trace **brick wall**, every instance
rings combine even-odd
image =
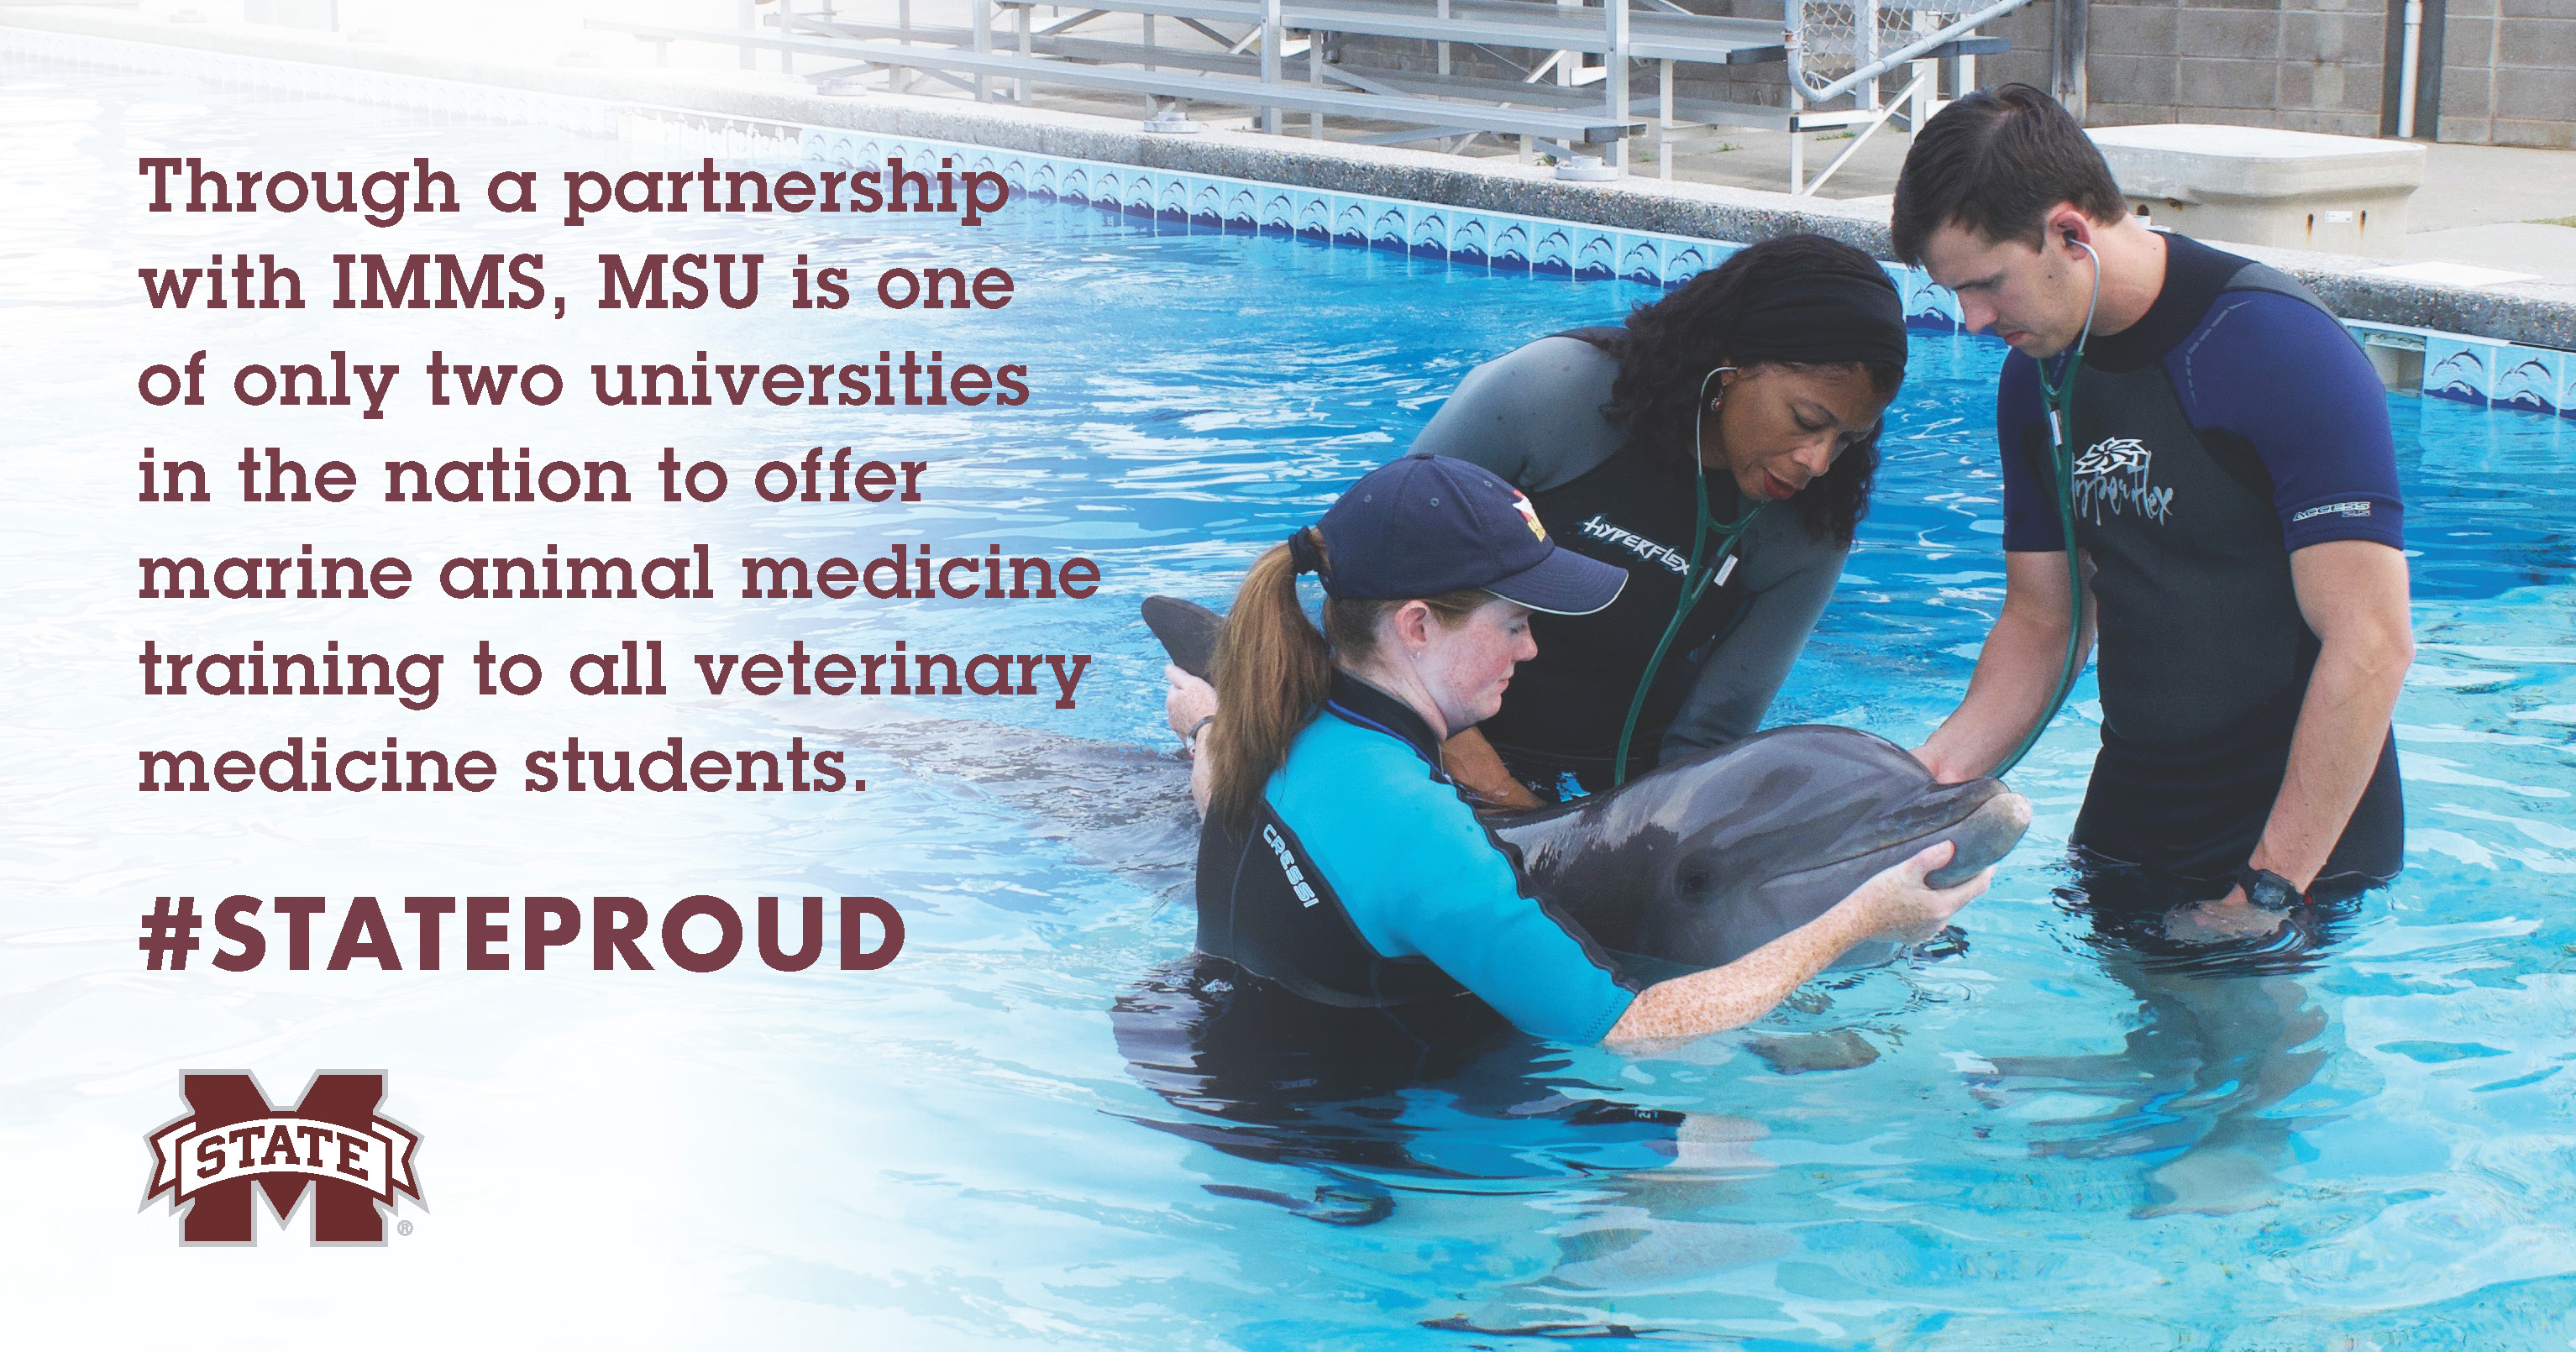
[[[2442,81],[2440,93],[2440,140],[2576,148],[2576,0],[2448,0],[2442,28]]]
[[[2093,126],[2183,121],[2227,123],[2363,136],[2379,135],[2386,0],[2094,0],[2089,4],[2088,121]],[[2051,65],[2052,0],[2038,0],[1994,28],[2012,41],[2015,50],[1984,65],[1991,78],[2048,85]]]

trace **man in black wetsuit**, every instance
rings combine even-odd
[[[1926,125],[1909,153],[1894,200],[1894,249],[1956,293],[1969,328],[1994,331],[2016,350],[2003,369],[1997,414],[2005,483],[2007,595],[1962,704],[1916,753],[1944,781],[1990,772],[2049,714],[2068,644],[2073,597],[2061,513],[2071,503],[2073,540],[2087,571],[2087,619],[2099,629],[2103,743],[2073,839],[2092,861],[2128,865],[2224,896],[2177,913],[2168,932],[2195,939],[2271,933],[2305,896],[2349,894],[2392,877],[2402,865],[2403,815],[2390,717],[2412,652],[2396,470],[2383,393],[2366,358],[2317,299],[2284,273],[2147,226],[2126,204],[2101,157],[2068,113],[2036,88],[2008,86],[1959,100]]]

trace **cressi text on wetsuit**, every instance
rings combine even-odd
[[[1635,993],[1581,929],[1523,890],[1507,848],[1489,833],[1439,765],[1439,740],[1410,707],[1364,682],[1337,671],[1328,698],[1267,784],[1259,812],[1247,831],[1236,832],[1211,819],[1202,831],[1197,877],[1198,949],[1321,1005],[1384,1011],[1394,1037],[1417,1025],[1456,1026],[1463,1003],[1480,1001],[1526,1033],[1568,1043],[1598,1043],[1625,1012]]]

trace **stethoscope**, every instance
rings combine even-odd
[[[1758,501],[1732,522],[1720,523],[1711,520],[1703,445],[1709,385],[1721,375],[1739,369],[1721,365],[1704,374],[1694,409],[1694,453],[1696,505],[1694,540],[1676,608],[1636,687],[1617,746],[1612,784],[1624,784],[1633,736],[1649,692],[1670,647],[1690,613],[1711,585],[1722,587],[1735,567],[1737,543],[1768,503]],[[1705,558],[1712,534],[1719,544],[1714,558]]]
[[[2059,678],[2046,711],[2012,753],[1989,773],[1998,778],[2012,769],[2034,748],[2069,696],[2081,669],[2085,591],[2074,526],[2072,398],[2098,305],[2102,276],[2098,252],[2069,232],[2066,243],[2085,252],[2093,263],[2092,289],[2084,324],[2077,342],[2061,368],[2058,379],[2051,381],[2045,363],[2038,363],[2037,374],[2047,412],[2051,441],[2051,463],[2070,585],[2070,632]]]

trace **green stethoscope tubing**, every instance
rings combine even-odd
[[[1988,773],[1998,778],[2009,772],[2034,748],[2071,693],[2081,669],[2085,591],[2075,533],[2072,482],[2074,456],[2071,409],[2072,397],[2091,330],[2100,292],[2101,268],[2098,257],[2089,246],[2070,238],[2069,243],[2093,256],[2093,286],[2084,326],[2058,380],[2052,382],[2043,363],[2036,371],[2050,423],[2051,443],[2050,467],[2069,578],[2069,635],[2059,677],[2046,710],[2013,751]]]
[[[2011,771],[2033,749],[2064,704],[2080,674],[2083,649],[2084,586],[2074,527],[2072,398],[2098,307],[2102,272],[2098,256],[2090,246],[2070,237],[2068,243],[2084,250],[2093,261],[2092,287],[2084,324],[2059,378],[2052,382],[2043,364],[2037,372],[2051,428],[2050,467],[2070,587],[2069,636],[2058,679],[2046,710],[2012,752],[1988,773],[1997,778]],[[1651,687],[1686,618],[1733,555],[1742,536],[1767,504],[1757,502],[1735,521],[1715,524],[1710,515],[1705,470],[1698,437],[1705,414],[1695,406],[1694,480],[1697,505],[1692,552],[1676,609],[1637,684],[1619,739],[1613,771],[1613,785],[1624,784],[1635,730]],[[1699,397],[1704,403],[1708,384],[1729,367],[1718,367],[1704,375]],[[1720,541],[1715,558],[1705,557],[1712,528]]]
[[[1671,645],[1692,609],[1704,595],[1713,577],[1724,571],[1742,536],[1767,504],[1758,501],[1733,522],[1715,523],[1710,514],[1705,461],[1700,458],[1700,429],[1706,414],[1694,404],[1694,452],[1696,507],[1693,545],[1676,609],[1637,684],[1619,739],[1613,771],[1613,785],[1625,784],[1634,733],[1650,690]],[[1712,368],[1703,379],[1699,402],[1704,403],[1709,382],[1734,367]],[[1718,550],[1714,558],[1705,557],[1712,530],[1718,538]]]

